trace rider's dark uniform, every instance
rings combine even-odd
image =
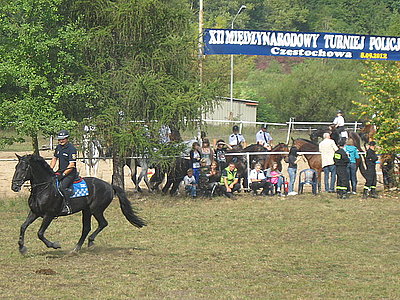
[[[58,158],[59,162],[59,168],[57,172],[61,174],[67,170],[69,164],[72,162],[76,163],[77,151],[75,147],[69,142],[64,145],[57,145],[54,153],[54,157]],[[70,173],[62,178],[60,184],[59,188],[65,197],[67,202],[69,202],[69,192],[65,190],[71,186],[74,180],[77,176],[77,171],[75,166]]]

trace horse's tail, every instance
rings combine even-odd
[[[113,189],[116,193],[119,199],[120,205],[122,212],[126,218],[130,223],[136,227],[140,228],[146,225],[145,221],[136,215],[134,210],[133,209],[130,202],[126,196],[124,190],[119,187],[115,185],[112,185]]]

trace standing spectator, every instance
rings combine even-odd
[[[187,174],[183,179],[186,192],[190,194],[193,198],[195,198],[197,194],[197,186],[195,177],[193,175],[193,169],[188,169]]]
[[[334,164],[334,160],[333,160],[335,152],[338,148],[335,143],[330,137],[330,133],[323,133],[324,140],[320,142],[319,146],[319,150],[321,153],[322,166],[324,173],[325,192],[334,193],[335,189],[336,168]],[[330,177],[329,179],[329,175],[331,175]]]
[[[256,137],[256,143],[261,145],[265,147],[266,149],[270,151],[272,148],[272,141],[273,141],[272,137],[268,131],[268,126],[269,125],[265,124],[263,126],[262,124],[261,130],[257,132]]]
[[[201,149],[201,154],[202,158],[206,160],[206,164],[207,166],[211,166],[211,164],[214,159],[214,153],[210,146],[210,143],[208,139],[203,139],[203,141]]]
[[[217,141],[215,153],[215,160],[218,164],[219,168],[219,171],[222,172],[227,166],[226,155],[225,157],[226,152],[228,149],[232,149],[232,147],[224,142],[221,138],[220,140]]]
[[[347,171],[347,167],[350,161],[348,156],[344,149],[345,142],[342,140],[338,142],[339,146],[339,149],[335,152],[334,156],[334,160],[336,168],[337,178],[337,182],[336,189],[338,197],[342,199],[346,198],[348,185],[349,180]]]
[[[359,152],[356,146],[354,146],[354,142],[352,138],[348,139],[344,148],[344,149],[348,155],[350,161],[347,167],[347,169],[349,180],[351,184],[351,192],[350,190],[350,183],[349,185],[348,192],[350,192],[353,194],[356,194],[357,180],[357,166],[356,161],[360,156],[359,157]]]
[[[261,164],[257,163],[254,169],[252,169],[250,173],[249,178],[251,182],[250,186],[255,196],[256,194],[257,196],[257,190],[261,188],[262,188],[261,195],[266,195],[268,191],[269,187],[269,182],[266,181],[266,177],[264,173],[261,169]]]
[[[377,198],[376,187],[377,180],[376,169],[376,163],[378,160],[378,158],[375,151],[376,142],[372,141],[368,143],[365,160],[367,168],[366,173],[366,182],[364,187],[363,198],[367,198],[369,196],[373,198]]]
[[[289,178],[288,195],[290,196],[298,194],[294,191],[294,187],[297,171],[297,166],[298,160],[299,158],[297,153],[298,151],[297,147],[293,146],[290,149],[288,157],[288,170]]]
[[[189,154],[190,156],[190,160],[193,171],[193,173],[197,183],[199,182],[200,168],[200,162],[201,158],[200,145],[198,142],[194,142],[192,145],[192,149],[191,149]]]
[[[213,193],[219,194],[219,189],[221,177],[221,172],[219,171],[219,167],[217,162],[215,161],[213,161],[210,167],[210,171],[208,176],[208,188],[211,192],[211,195],[215,194]]]
[[[222,172],[221,180],[220,182],[221,188],[224,193],[228,198],[232,198],[233,196],[233,192],[238,191],[240,190],[240,186],[238,172],[233,162],[231,162]]]
[[[232,148],[237,149],[243,149],[243,148],[245,141],[244,136],[240,133],[239,132],[239,127],[240,126],[234,125],[232,129],[233,133],[229,136],[229,144]]]
[[[282,187],[284,183],[284,178],[281,172],[279,171],[277,162],[273,162],[272,167],[267,169],[266,172],[267,181],[268,181],[274,186],[271,188],[276,187],[276,191],[279,196],[282,196]]]

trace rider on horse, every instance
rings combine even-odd
[[[66,130],[62,130],[57,134],[57,138],[59,145],[55,148],[54,156],[51,161],[50,166],[53,170],[58,160],[59,162],[59,167],[56,173],[57,177],[59,181],[59,191],[63,194],[65,203],[64,202],[64,207],[61,213],[64,214],[71,214],[70,203],[70,193],[67,189],[71,186],[74,180],[77,176],[76,162],[77,152],[76,148],[69,142],[69,132]]]
[[[261,145],[269,151],[272,149],[272,141],[273,141],[272,137],[268,131],[268,126],[267,124],[263,124],[260,131],[257,132],[256,137],[256,143]]]
[[[333,122],[333,129],[336,129],[336,131],[339,135],[341,137],[339,138],[345,140],[346,142],[347,136],[348,138],[347,133],[345,130],[345,120],[343,116],[343,111],[339,110],[337,111],[337,115],[335,118]]]
[[[232,129],[233,133],[229,136],[229,145],[233,148],[237,150],[243,149],[245,141],[244,137],[243,136],[239,131],[239,126],[235,125],[234,125]]]

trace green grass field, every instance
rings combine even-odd
[[[346,200],[337,200],[333,194],[313,196],[308,194],[301,196],[286,198],[273,197],[265,198],[243,195],[234,200],[223,198],[193,200],[181,197],[173,198],[153,195],[137,198],[135,194],[130,197],[141,216],[148,220],[148,226],[140,230],[136,229],[125,220],[115,199],[105,213],[110,225],[97,237],[95,249],[84,248],[77,256],[68,255],[80,235],[80,214],[58,219],[50,226],[46,236],[51,240],[60,242],[63,248],[59,250],[48,249],[35,237],[40,222],[35,223],[27,230],[26,241],[29,253],[24,257],[19,254],[17,244],[19,227],[27,215],[26,199],[0,200],[0,254],[0,299],[254,299],[400,299],[400,212],[399,199],[394,196],[361,201],[359,197]]]

